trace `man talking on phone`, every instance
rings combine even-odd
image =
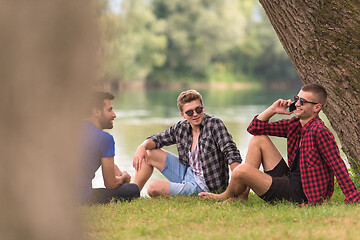
[[[279,99],[263,112],[255,117],[248,127],[249,133],[255,136],[250,141],[245,163],[237,167],[232,173],[230,183],[226,191],[220,194],[204,193],[198,193],[202,199],[213,199],[224,200],[230,198],[240,198],[247,199],[249,188],[266,201],[272,202],[285,200],[301,204],[317,204],[331,198],[334,190],[334,174],[339,185],[346,198],[345,203],[360,203],[360,195],[350,177],[344,162],[340,156],[338,148],[332,133],[324,124],[318,115],[326,102],[327,96],[326,90],[319,84],[309,84],[303,86],[298,95],[294,97],[296,109],[294,117],[273,122],[269,122],[270,118],[277,114],[289,115],[293,112],[286,110],[291,104],[291,100],[285,100]],[[267,135],[287,138],[288,165],[284,160],[270,139]],[[262,163],[264,172],[258,170]]]

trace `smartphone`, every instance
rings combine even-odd
[[[292,102],[290,106],[289,107],[289,112],[293,112],[296,108],[295,103],[296,105],[296,102]]]

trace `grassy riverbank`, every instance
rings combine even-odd
[[[210,200],[202,201],[196,197],[184,197],[158,198],[154,199],[148,198],[141,198],[129,203],[113,203],[106,205],[81,208],[84,221],[84,239],[91,239],[298,239],[359,239],[360,233],[360,206],[343,204],[344,197],[338,188],[332,199],[319,206],[301,207],[286,202],[273,205],[266,203],[254,195],[250,195],[249,202],[240,201],[229,203],[214,202]]]

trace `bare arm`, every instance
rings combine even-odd
[[[241,164],[239,162],[235,162],[231,164],[230,163],[230,168],[232,172],[233,172],[235,168],[239,165]]]
[[[262,121],[267,121],[273,116],[276,114],[283,114],[288,115],[292,113],[285,110],[290,106],[291,102],[290,98],[289,100],[278,99],[277,101],[276,101],[269,107],[260,114],[256,118]]]
[[[149,139],[146,139],[137,149],[134,155],[133,162],[133,166],[137,172],[138,171],[141,169],[142,161],[143,160],[145,160],[145,162],[148,162],[148,157],[146,151],[154,149],[156,147],[155,142]]]
[[[101,160],[102,166],[102,170],[104,182],[105,187],[110,189],[115,188],[125,183],[129,183],[131,178],[129,174],[125,171],[121,172],[118,168],[114,163],[114,158],[112,155],[111,157],[103,158]],[[117,176],[116,173],[121,175]]]
[[[121,170],[120,170],[116,164],[114,164],[114,170],[115,176],[121,176],[122,174]]]

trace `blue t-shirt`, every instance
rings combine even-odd
[[[101,164],[101,158],[115,156],[115,144],[114,139],[112,135],[96,127],[92,122],[88,121],[84,121],[83,125],[82,134],[82,164],[81,168],[82,172],[81,179],[81,201],[84,202],[88,198],[92,191],[92,180],[95,176],[95,172],[97,171]]]

